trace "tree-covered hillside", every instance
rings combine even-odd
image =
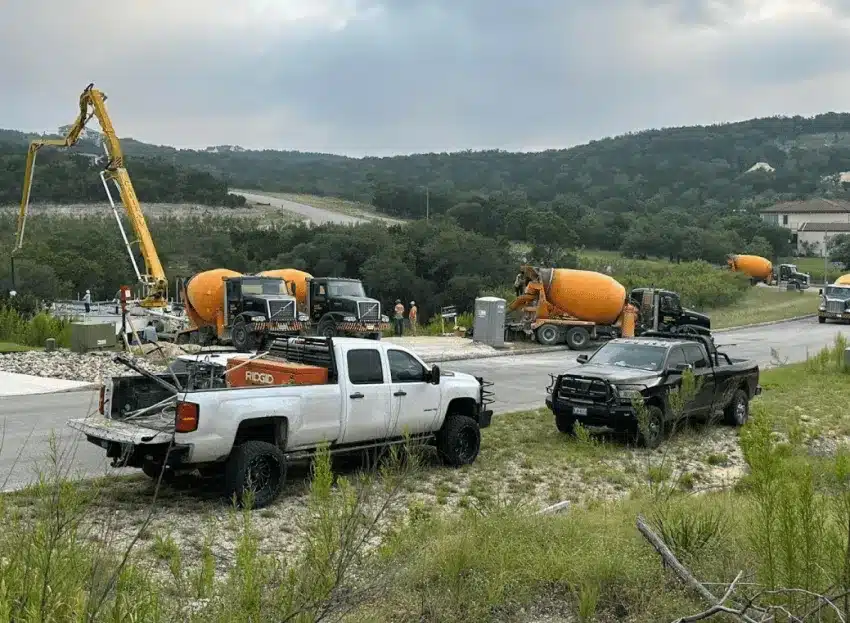
[[[228,194],[228,185],[221,177],[189,167],[177,166],[159,157],[130,156],[125,163],[141,202],[192,203],[214,206],[232,206],[245,203],[243,198]],[[70,151],[48,147],[41,149],[37,158],[31,198],[32,202],[55,203],[86,203],[107,201],[99,174],[103,166],[103,158],[98,164],[93,157],[103,153],[97,145],[85,144]],[[0,131],[0,205],[20,203],[24,177],[28,139],[23,134]]]

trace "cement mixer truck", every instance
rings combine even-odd
[[[753,286],[760,282],[770,285],[785,285],[791,289],[803,290],[809,287],[811,279],[810,275],[799,271],[795,264],[782,264],[775,266],[767,259],[760,256],[740,254],[732,254],[727,257],[727,264],[733,272],[740,272],[749,277]]]
[[[193,326],[179,333],[176,338],[177,343],[195,342],[202,345],[219,344],[232,344],[237,350],[245,352],[260,348],[279,337],[297,336],[303,331],[308,320],[307,314],[298,313],[295,293],[298,287],[279,277],[256,275],[245,275],[226,269],[215,269],[196,274],[185,283],[183,295],[185,310]]]
[[[369,339],[380,340],[383,331],[389,328],[389,318],[381,312],[381,306],[378,300],[368,297],[360,280],[335,277],[314,277],[308,273],[295,269],[277,269],[259,272],[257,276],[281,278],[293,286],[299,310],[307,324],[305,332],[328,338],[339,336],[365,337]]]
[[[508,308],[509,313],[518,317],[505,326],[508,332],[529,337],[544,345],[555,345],[565,343],[572,349],[583,349],[595,340],[638,335],[647,330],[710,335],[710,320],[708,316],[682,307],[679,295],[671,291],[649,288],[635,288],[627,297],[625,287],[610,276],[597,272],[571,269],[541,268],[524,265],[519,269],[525,280],[525,291]]]

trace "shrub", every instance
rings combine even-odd
[[[39,312],[31,318],[27,319],[14,309],[7,307],[0,307],[0,341],[30,346],[43,346],[47,338],[54,338],[58,346],[65,347],[70,346],[70,321],[66,319],[56,318],[44,312]]]

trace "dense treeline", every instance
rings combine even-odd
[[[297,267],[318,276],[361,277],[368,292],[388,306],[397,298],[416,300],[425,319],[444,305],[456,305],[462,311],[470,310],[477,295],[494,294],[510,299],[512,282],[519,262],[529,254],[516,251],[505,238],[491,238],[467,231],[445,218],[391,227],[377,222],[357,226],[325,225],[313,227],[294,225],[260,228],[252,220],[210,216],[202,218],[149,218],[152,234],[169,279],[184,278],[206,269],[224,267],[247,273],[273,268]],[[17,291],[45,299],[76,297],[89,288],[95,300],[111,299],[122,284],[135,285],[135,280],[113,218],[106,217],[33,216],[29,221],[25,246],[16,259]],[[746,281],[731,273],[696,263],[671,264],[661,269],[646,262],[616,263],[613,274],[627,286],[649,285],[680,290],[686,303],[702,309],[732,303],[746,291]],[[0,248],[0,287],[4,292],[11,287],[8,246]],[[0,240],[12,239],[14,224],[13,214],[0,214]],[[578,266],[575,255],[559,247],[553,247],[561,266]]]
[[[700,259],[718,263],[727,252],[755,251],[776,257],[790,253],[786,232],[756,223],[758,208],[780,201],[819,195],[848,197],[836,174],[850,170],[850,114],[831,113],[810,118],[763,118],[732,124],[653,130],[596,141],[575,148],[534,153],[511,153],[497,150],[372,158],[361,158],[221,146],[204,150],[183,150],[126,139],[122,142],[128,154],[135,158],[156,157],[218,176],[232,186],[336,196],[373,203],[382,214],[408,218],[447,215],[466,229],[492,237],[501,236],[534,244],[539,248],[582,246],[621,251],[632,257],[655,255],[680,260]],[[0,138],[23,145],[31,137],[7,131]],[[768,163],[774,170],[747,171],[758,162]]]
[[[229,194],[226,182],[210,173],[173,165],[159,158],[131,157],[126,164],[138,196],[141,202],[191,203],[214,206],[236,206],[246,203],[243,197]],[[91,149],[85,152],[43,148],[38,155],[33,183],[31,201],[46,203],[102,203],[107,199],[99,175],[103,165],[94,162],[93,154],[100,154],[99,150]],[[0,142],[0,205],[20,203],[26,161],[26,147],[12,142]]]

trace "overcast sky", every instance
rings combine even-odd
[[[110,96],[108,106],[119,135],[149,142],[195,148],[221,144],[368,155],[488,148],[527,150],[569,146],[610,135],[654,127],[711,123],[778,114],[811,114],[848,108],[850,93],[850,0],[121,0],[3,0],[0,11],[0,127],[28,130],[50,130],[74,120],[78,93],[91,81]]]

